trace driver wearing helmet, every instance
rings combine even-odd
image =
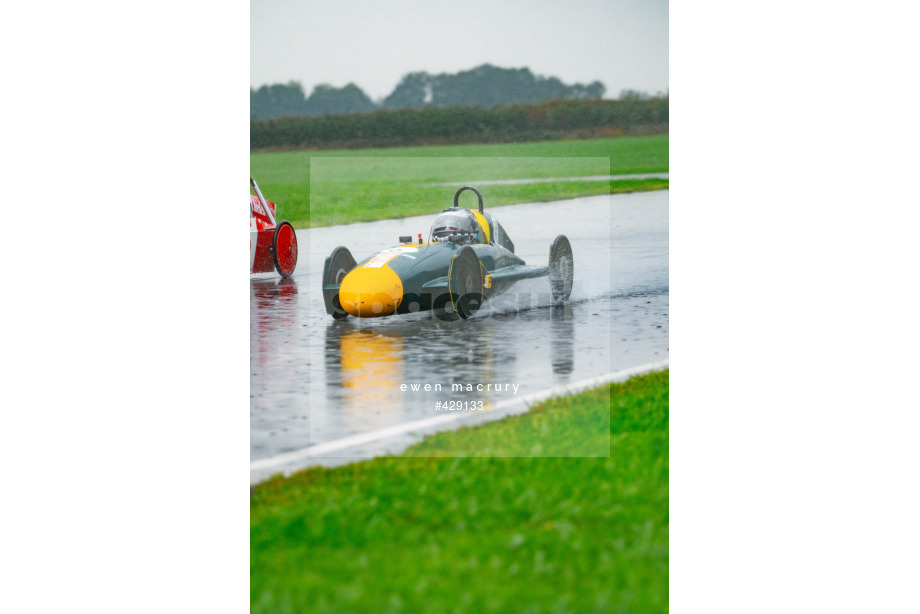
[[[449,241],[459,245],[464,245],[478,243],[480,235],[480,227],[474,215],[468,209],[452,207],[445,210],[435,218],[431,228],[431,242],[440,242]]]

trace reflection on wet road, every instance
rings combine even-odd
[[[276,275],[251,279],[251,460],[441,414],[434,404],[452,400],[498,402],[632,366],[668,358],[668,191],[660,191],[501,207],[492,210],[514,240],[517,252],[530,264],[545,264],[553,237],[564,232],[572,242],[575,264],[575,281],[570,303],[552,307],[546,278],[522,281],[467,321],[442,322],[428,312],[382,318],[335,321],[324,312],[320,283],[324,258],[338,245],[347,245],[358,260],[396,243],[398,235],[425,233],[438,206],[432,207],[432,216],[297,231],[302,254],[293,278],[282,282]]]

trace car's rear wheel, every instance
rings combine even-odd
[[[297,243],[296,234],[291,224],[286,221],[282,221],[276,227],[273,235],[272,246],[272,256],[275,267],[281,276],[285,278],[291,276],[296,266],[297,260]]]
[[[458,256],[454,259],[450,274],[450,284],[451,298],[457,315],[464,319],[468,318],[479,309],[484,299],[483,290],[483,276],[481,262],[471,246],[465,246],[460,249]]]
[[[563,302],[571,295],[574,272],[574,267],[572,250],[568,239],[563,235],[558,235],[550,248],[549,265],[549,278],[553,297],[556,302]]]

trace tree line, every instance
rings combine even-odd
[[[288,117],[250,121],[250,146],[252,150],[277,149],[306,149],[356,148],[443,144],[524,142],[565,138],[587,138],[627,134],[664,133],[668,130],[668,97],[646,97],[635,93],[616,100],[596,100],[590,99],[558,100],[536,104],[497,105],[490,107],[472,105],[428,106],[417,109],[413,108],[381,109],[368,113],[339,114],[314,117]]]
[[[586,100],[603,98],[605,87],[600,81],[584,84],[567,85],[557,78],[534,75],[528,68],[510,69],[485,64],[470,70],[452,74],[445,73],[434,75],[424,72],[416,72],[405,75],[390,94],[377,103],[352,82],[341,88],[325,85],[317,85],[308,97],[301,84],[293,81],[286,84],[263,85],[257,89],[250,88],[250,115],[253,120],[287,117],[315,116],[355,113],[367,113],[384,109],[390,110],[435,108],[463,105],[490,107],[498,105],[531,104],[554,100]]]

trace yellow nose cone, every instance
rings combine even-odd
[[[343,309],[352,316],[361,317],[376,317],[389,315],[395,312],[403,297],[403,287],[399,276],[385,264],[378,267],[358,267],[349,272],[342,281],[339,292],[339,300]]]

